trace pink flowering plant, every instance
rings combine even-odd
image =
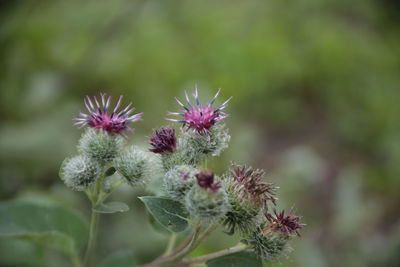
[[[112,98],[103,94],[98,97],[85,97],[84,102],[87,113],[82,112],[74,119],[77,126],[85,129],[79,141],[77,156],[65,159],[61,167],[60,176],[65,185],[74,190],[84,192],[92,204],[92,214],[85,254],[82,259],[76,255],[72,257],[75,266],[92,266],[92,256],[95,249],[98,219],[101,214],[127,211],[129,206],[120,202],[106,202],[114,190],[124,183],[134,187],[144,185],[152,195],[140,197],[152,221],[170,233],[170,240],[163,254],[143,266],[191,266],[202,264],[209,266],[223,266],[228,263],[232,266],[262,266],[263,262],[276,261],[290,251],[289,240],[300,235],[299,231],[304,225],[291,209],[288,214],[275,210],[277,187],[272,183],[265,181],[265,171],[234,163],[222,174],[217,174],[206,168],[206,159],[217,158],[228,146],[230,135],[224,121],[229,115],[223,111],[227,108],[230,98],[219,105],[214,105],[221,90],[208,103],[202,103],[196,88],[192,100],[185,91],[185,102],[175,98],[181,110],[177,112],[169,112],[167,120],[181,124],[179,128],[162,127],[154,131],[148,142],[150,148],[144,149],[128,144],[127,133],[133,131],[132,124],[142,119],[142,113],[135,113],[131,104],[122,108],[122,95],[112,108]],[[238,237],[238,245],[198,257],[187,256],[198,247],[200,243],[217,229]]]

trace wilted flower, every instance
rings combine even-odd
[[[175,130],[170,128],[164,127],[159,128],[161,129],[156,130],[154,135],[150,138],[150,142],[149,143],[154,147],[150,149],[148,149],[152,152],[160,154],[164,154],[173,153],[176,149],[176,141]]]
[[[245,165],[243,166],[233,165],[231,170],[231,174],[234,181],[233,185],[233,189],[238,195],[238,197],[251,202],[257,206],[263,207],[266,206],[267,201],[270,200],[275,205],[276,199],[274,196],[276,188],[272,183],[267,183],[261,181],[265,173],[262,169],[253,169]]]
[[[212,172],[206,171],[201,171],[201,172],[195,175],[198,184],[201,188],[205,189],[209,189],[214,192],[219,191],[217,190],[221,188],[221,186],[220,182],[215,182],[214,175]]]
[[[125,136],[124,131],[131,131],[134,130],[127,125],[141,119],[142,113],[131,115],[135,108],[131,108],[132,102],[122,110],[118,111],[121,105],[122,100],[123,96],[120,97],[115,107],[111,113],[109,113],[109,109],[111,98],[112,97],[105,94],[100,94],[100,103],[95,95],[92,100],[89,96],[84,97],[84,102],[85,106],[89,113],[90,114],[80,113],[79,117],[73,119],[78,121],[74,124],[80,127],[88,126],[97,129],[101,129],[109,133],[114,134],[119,134]]]
[[[305,226],[305,224],[301,224],[300,221],[301,217],[293,214],[293,209],[291,209],[288,215],[285,215],[285,213],[283,209],[279,214],[274,208],[274,214],[276,215],[269,214],[271,213],[266,213],[265,216],[269,222],[270,223],[264,231],[271,231],[271,230],[276,232],[279,231],[285,234],[290,235],[296,234],[300,237],[298,230]]]
[[[208,133],[210,128],[217,122],[222,120],[228,116],[227,114],[222,111],[227,105],[231,98],[225,101],[222,105],[215,109],[212,106],[214,103],[220,92],[220,88],[213,99],[207,104],[203,106],[200,101],[198,96],[198,92],[197,87],[193,95],[196,103],[194,105],[190,102],[188,94],[185,91],[187,106],[185,106],[177,97],[176,100],[183,109],[181,112],[169,112],[169,115],[176,115],[183,116],[183,118],[179,120],[175,119],[167,118],[167,120],[183,123],[187,128],[192,130],[201,134]]]

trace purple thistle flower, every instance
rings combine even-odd
[[[215,96],[209,103],[203,106],[200,101],[198,95],[198,91],[196,87],[194,95],[195,102],[194,106],[190,101],[188,94],[187,94],[185,90],[185,95],[187,103],[187,107],[177,98],[175,98],[178,103],[183,109],[181,112],[169,112],[168,115],[174,115],[183,116],[183,118],[179,120],[175,119],[167,118],[167,120],[183,123],[187,128],[192,130],[201,134],[208,133],[210,128],[217,122],[222,120],[229,116],[221,110],[225,109],[228,103],[232,97],[225,101],[222,105],[215,109],[212,106],[219,94],[221,89],[219,89]]]
[[[234,189],[238,194],[240,198],[249,199],[253,203],[257,205],[266,206],[266,202],[269,200],[275,205],[277,199],[274,197],[277,186],[276,188],[272,183],[267,183],[261,181],[266,172],[260,169],[255,169],[255,170],[250,167],[245,166],[232,165],[231,173],[233,178],[235,182]]]
[[[219,182],[215,182],[213,173],[208,171],[201,171],[201,172],[195,175],[198,184],[201,188],[205,189],[209,189],[214,192],[216,192],[221,188],[221,184]]]
[[[164,127],[159,128],[161,129],[155,130],[155,134],[150,138],[150,140],[149,144],[153,146],[153,148],[149,149],[149,151],[160,154],[164,154],[173,153],[176,149],[176,141],[175,130],[170,128]]]
[[[79,117],[73,119],[76,121],[75,125],[81,127],[88,126],[95,129],[100,129],[112,134],[119,134],[125,137],[124,131],[130,131],[134,130],[127,125],[136,121],[141,120],[142,113],[130,115],[136,109],[130,106],[133,104],[131,103],[123,109],[119,111],[123,96],[120,96],[118,101],[110,115],[109,109],[111,97],[101,93],[100,96],[100,103],[95,95],[92,99],[87,95],[84,99],[84,103],[87,110],[89,114],[87,114],[80,112]]]
[[[293,214],[293,207],[288,214],[289,215],[285,215],[285,211],[283,210],[279,213],[274,209],[274,215],[267,213],[265,215],[270,224],[264,231],[268,232],[272,230],[273,231],[279,231],[285,234],[290,235],[296,234],[300,237],[298,230],[307,225],[305,224],[301,224],[300,221],[301,217]]]

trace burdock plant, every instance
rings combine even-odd
[[[148,168],[148,161],[146,158],[146,153],[135,147],[126,147],[126,132],[134,130],[128,125],[141,119],[142,113],[132,114],[134,110],[130,104],[124,108],[120,109],[122,102],[122,95],[119,99],[116,105],[112,110],[110,109],[111,97],[101,93],[99,100],[95,95],[92,99],[88,96],[83,100],[88,113],[80,113],[79,117],[74,119],[80,128],[86,128],[79,141],[78,148],[79,155],[71,158],[67,158],[62,165],[60,172],[60,177],[68,187],[74,190],[85,192],[92,204],[92,212],[89,233],[89,239],[86,254],[84,258],[84,266],[89,266],[92,255],[95,247],[97,227],[100,213],[108,213],[116,211],[129,209],[125,204],[117,202],[105,203],[105,201],[112,192],[124,182],[134,185],[142,181]],[[116,173],[120,173],[118,179],[110,179]]]
[[[219,89],[212,101],[202,104],[196,87],[192,100],[185,91],[185,103],[177,98],[181,111],[167,113],[181,118],[166,118],[170,121],[181,123],[182,127],[178,130],[171,126],[158,128],[149,139],[149,147],[146,151],[134,146],[127,146],[127,132],[132,130],[128,124],[141,119],[141,113],[134,114],[130,104],[121,110],[121,96],[112,112],[110,108],[111,97],[101,94],[99,99],[87,97],[83,100],[89,114],[81,113],[75,125],[86,128],[79,142],[77,156],[66,159],[62,165],[60,175],[65,184],[72,189],[85,192],[92,204],[92,213],[88,245],[83,264],[89,267],[95,244],[98,218],[100,213],[109,213],[129,210],[125,203],[105,203],[108,196],[119,186],[124,183],[131,186],[146,185],[150,192],[160,192],[155,196],[144,196],[139,198],[145,205],[152,219],[171,233],[167,248],[163,254],[144,266],[189,266],[203,263],[207,266],[216,266],[234,257],[235,266],[245,266],[249,260],[261,266],[263,261],[275,261],[290,251],[288,243],[292,238],[299,235],[299,230],[305,225],[300,223],[300,217],[293,214],[292,210],[287,214],[274,210],[271,214],[271,207],[277,204],[276,192],[277,188],[274,184],[265,181],[265,171],[244,165],[232,164],[227,171],[219,175],[207,169],[206,160],[219,156],[228,146],[230,139],[229,131],[223,121],[229,116],[224,111],[231,97],[215,108],[214,105],[220,92]],[[236,234],[239,242],[236,246],[209,254],[193,258],[187,257],[205,238],[219,227],[227,234]],[[158,179],[161,186],[160,191],[151,187],[156,184],[149,181]],[[178,239],[182,239],[181,244],[176,244]],[[81,264],[76,260],[77,267]]]

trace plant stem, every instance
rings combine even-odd
[[[212,232],[218,227],[218,224],[214,223],[216,224],[212,224],[207,227],[201,235],[200,235],[196,241],[196,246],[200,243]]]
[[[163,256],[167,256],[172,252],[176,242],[177,236],[175,233],[172,233],[169,239],[168,244],[164,253]]]
[[[74,267],[82,267],[82,264],[79,258],[76,254],[71,254],[73,255],[70,255],[71,262],[72,262]]]
[[[89,266],[91,258],[94,252],[95,244],[96,240],[97,228],[98,224],[99,214],[93,211],[92,210],[91,216],[91,220],[89,232],[89,238],[88,245],[84,260],[84,266],[87,267]]]
[[[96,182],[94,190],[94,194],[91,194],[92,209],[91,212],[91,219],[89,231],[89,237],[88,244],[86,252],[84,259],[84,267],[88,267],[90,265],[90,261],[94,252],[95,245],[96,239],[98,222],[99,218],[99,213],[93,211],[93,207],[103,200],[101,198],[100,200],[101,186],[103,178],[101,176]]]
[[[185,246],[180,246],[176,249],[168,256],[162,256],[157,258],[152,262],[148,264],[142,265],[142,267],[152,267],[165,266],[169,266],[174,263],[178,261],[193,250],[196,246],[196,241],[198,237],[200,232],[201,226],[199,223],[195,228],[191,236],[190,237],[190,241],[188,244],[185,240],[184,242]]]
[[[208,260],[222,256],[231,254],[237,252],[238,252],[247,248],[247,246],[243,244],[238,244],[236,246],[222,250],[212,253],[197,257],[194,258],[190,258],[184,259],[180,262],[185,266],[189,266],[192,264],[198,263],[202,263]]]

